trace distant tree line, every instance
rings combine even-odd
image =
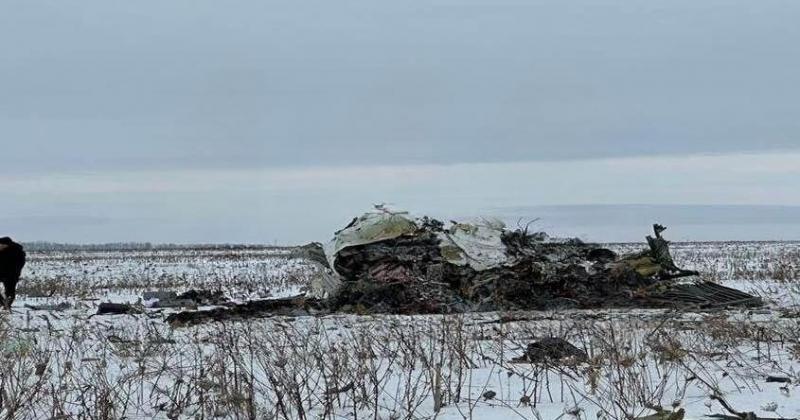
[[[285,248],[280,246],[259,244],[177,244],[155,244],[147,242],[123,242],[96,244],[79,244],[59,243],[43,241],[22,243],[26,250],[34,252],[75,251],[95,252],[110,251],[147,251],[170,250],[251,250],[264,249]]]

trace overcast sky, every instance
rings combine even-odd
[[[5,197],[0,216],[0,230],[28,239],[49,239],[75,242],[125,240],[237,242],[303,241],[338,229],[336,223],[376,202],[387,201],[424,211],[466,215],[493,207],[568,204],[707,204],[800,205],[800,47],[800,1],[531,1],[473,0],[335,1],[205,0],[69,1],[0,0],[0,186]],[[312,216],[323,209],[332,216]]]

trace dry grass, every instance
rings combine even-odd
[[[333,316],[322,318],[276,318],[247,322],[220,323],[185,329],[172,329],[163,322],[164,313],[114,317],[87,317],[93,308],[77,308],[64,312],[19,312],[0,321],[0,419],[341,419],[424,419],[447,415],[476,420],[487,406],[503,411],[505,418],[633,419],[653,412],[653,408],[680,409],[702,400],[709,404],[708,413],[725,413],[720,399],[740,411],[758,411],[759,402],[735,397],[763,391],[767,375],[778,375],[800,383],[800,320],[775,313],[725,312],[683,314],[658,311],[564,312],[403,317]],[[315,274],[312,267],[272,250],[249,249],[238,251],[198,250],[34,254],[20,294],[42,294],[58,298],[93,297],[99,293],[201,287],[216,283],[233,296],[265,296],[281,288],[297,288]],[[711,271],[714,279],[743,275],[781,280],[777,287],[797,287],[798,246],[790,244],[753,250],[730,244],[695,248],[678,244],[675,254],[684,266]],[[562,337],[588,353],[588,362],[545,365],[512,362],[530,342],[545,337]],[[796,385],[785,385],[786,393],[796,392]]]
[[[174,331],[146,319],[129,319],[124,327],[94,320],[73,320],[62,329],[24,331],[3,326],[0,337],[5,345],[0,368],[4,373],[0,382],[3,419],[66,418],[114,419],[159,417],[166,418],[298,419],[315,418],[430,418],[443,408],[455,407],[466,420],[481,403],[505,406],[521,418],[537,418],[538,407],[555,403],[597,412],[602,418],[625,419],[641,416],[654,406],[680,406],[688,391],[700,389],[709,396],[752,390],[762,386],[767,375],[783,374],[797,382],[796,361],[800,340],[800,326],[793,320],[763,323],[735,320],[723,314],[710,314],[691,321],[671,315],[590,319],[551,315],[538,320],[504,323],[466,316],[410,318],[333,317],[325,319],[276,319],[245,323],[224,323],[201,328]],[[552,366],[512,363],[530,341],[547,336],[563,337],[589,353],[589,363]],[[482,397],[490,389],[497,395],[489,401]]]

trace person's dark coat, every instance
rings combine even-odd
[[[16,294],[16,288],[26,261],[26,254],[22,246],[6,236],[0,239],[0,282],[2,282],[4,289],[4,295],[0,297],[0,301],[6,309],[9,309],[15,298]]]

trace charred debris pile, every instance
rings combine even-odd
[[[379,313],[452,313],[474,311],[614,307],[654,307],[687,304],[703,306],[758,303],[756,298],[736,291],[707,283],[696,284],[678,281],[699,274],[677,267],[670,254],[669,242],[662,237],[664,226],[654,225],[654,235],[647,237],[648,248],[634,254],[621,256],[608,249],[574,239],[554,239],[541,232],[531,233],[525,228],[509,230],[499,221],[485,220],[475,223],[454,223],[449,226],[429,218],[414,219],[404,213],[378,212],[364,215],[336,234],[334,240],[324,248],[335,279],[314,290],[319,297],[327,297],[333,310]]]
[[[670,253],[669,242],[662,236],[665,226],[654,225],[654,235],[647,237],[647,247],[640,252],[620,256],[611,250],[575,239],[554,239],[541,232],[529,232],[527,228],[509,230],[500,221],[484,220],[474,223],[445,223],[427,217],[415,218],[406,213],[378,209],[353,220],[347,227],[335,233],[333,240],[325,245],[313,244],[297,249],[298,256],[323,265],[323,274],[313,281],[307,296],[278,300],[267,303],[251,303],[220,309],[213,313],[186,312],[170,316],[168,322],[183,325],[212,320],[283,314],[346,312],[352,313],[439,314],[502,310],[537,310],[565,308],[638,307],[669,307],[704,308],[762,305],[760,299],[737,290],[708,282],[687,280],[699,273],[677,267]]]

